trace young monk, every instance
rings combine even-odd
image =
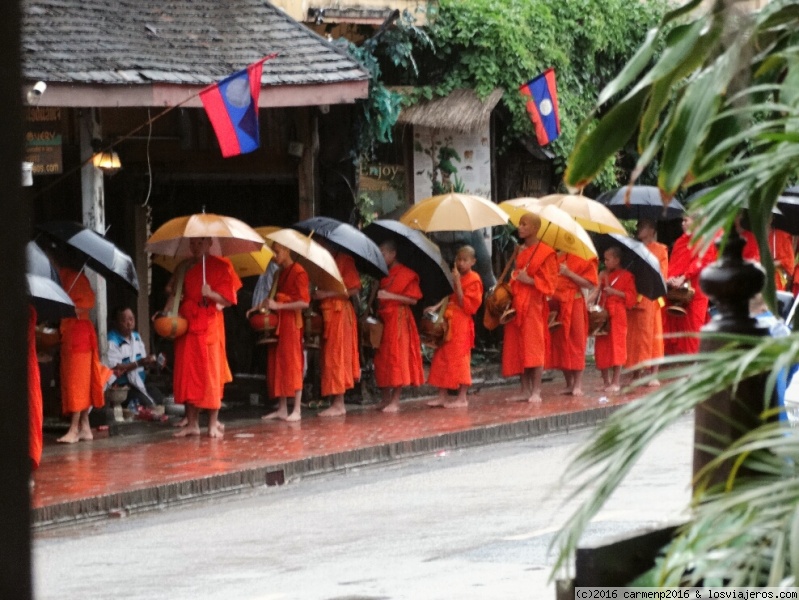
[[[223,309],[237,303],[237,292],[243,285],[232,269],[229,260],[208,254],[212,243],[211,237],[190,238],[189,246],[191,257],[177,269],[167,287],[169,296],[164,309],[165,314],[171,310],[177,288],[177,279],[183,272],[183,287],[178,312],[188,323],[187,333],[175,339],[175,352],[173,378],[173,391],[176,403],[186,404],[186,426],[174,436],[179,437],[200,435],[199,417],[201,409],[209,412],[208,435],[212,438],[222,437],[225,428],[218,418],[225,386],[232,378],[225,351],[225,333]]]
[[[582,382],[585,365],[585,357],[588,333],[588,314],[583,289],[593,291],[598,282],[598,263],[596,259],[586,260],[571,254],[559,252],[558,259],[560,272],[553,297],[559,301],[558,319],[561,325],[551,330],[551,341],[547,367],[562,370],[567,385],[562,393],[566,395],[583,396]]]
[[[43,405],[40,372],[36,349],[36,332],[37,312],[33,305],[30,305],[28,327],[27,331],[28,335],[27,371],[28,391],[29,437],[29,453],[32,470],[37,469],[41,460],[43,441]]]
[[[428,378],[428,384],[439,388],[438,398],[427,402],[428,406],[450,408],[464,408],[468,406],[467,392],[471,382],[470,360],[475,336],[473,316],[479,308],[483,298],[483,287],[481,277],[471,269],[476,262],[476,255],[473,246],[465,245],[458,250],[452,272],[454,291],[448,298],[448,302],[444,314],[448,326],[444,341],[436,350],[433,357]],[[447,391],[451,389],[458,389],[457,400],[449,401]],[[443,302],[428,308],[425,312],[438,312]]]
[[[307,273],[301,265],[295,262],[289,249],[276,242],[272,246],[279,269],[275,299],[267,298],[255,309],[267,309],[277,312],[279,319],[276,332],[278,343],[270,345],[267,351],[267,376],[268,392],[271,398],[278,398],[279,405],[277,410],[262,417],[263,421],[276,419],[294,422],[301,420],[301,404],[303,388],[304,355],[303,350],[303,318],[302,311],[310,305],[309,279]],[[288,397],[294,398],[292,412],[288,414]]]
[[[685,307],[685,314],[674,313],[665,307],[662,311],[664,334],[664,349],[666,355],[698,353],[700,338],[693,336],[671,337],[667,334],[688,333],[697,333],[706,322],[709,299],[702,291],[699,282],[701,273],[708,265],[716,260],[716,249],[712,243],[705,252],[700,254],[698,245],[692,243],[691,234],[693,219],[686,215],[682,221],[683,234],[673,244],[669,260],[667,286],[681,287],[688,282],[695,291],[693,298]]]
[[[629,370],[642,362],[664,357],[663,327],[660,302],[638,295],[635,305],[627,313],[628,332],[627,337],[627,360],[625,365]],[[655,221],[642,219],[638,221],[637,232],[637,237],[658,260],[661,273],[665,280],[668,273],[668,247],[656,241],[657,226]],[[656,387],[660,384],[655,378],[647,384],[651,387]],[[650,373],[654,374],[658,373],[658,366],[650,368]],[[644,374],[640,368],[633,376],[639,376]]]
[[[378,314],[384,326],[380,347],[375,351],[374,361],[376,384],[381,390],[381,402],[377,405],[378,410],[391,413],[399,411],[399,404],[402,387],[411,385],[418,386],[424,382],[424,377],[421,354],[421,343],[413,314],[410,309],[422,296],[418,274],[397,261],[397,248],[394,241],[388,240],[380,244],[380,249],[389,269],[388,275],[380,281],[380,286],[377,296],[379,302]]]
[[[333,250],[333,254],[347,290],[346,295],[330,291],[316,290],[313,296],[320,301],[324,327],[321,350],[321,396],[333,396],[333,402],[329,408],[319,413],[319,417],[331,417],[344,416],[346,412],[344,397],[346,391],[353,388],[356,380],[360,379],[359,342],[357,332],[357,321],[354,308],[350,298],[358,295],[361,288],[360,278],[352,257],[342,252]]]
[[[505,377],[520,375],[522,395],[527,401],[533,403],[541,402],[541,381],[549,343],[548,320],[549,311],[547,297],[553,294],[556,288],[559,267],[555,251],[537,238],[542,222],[534,213],[526,213],[521,217],[518,228],[518,235],[522,241],[522,249],[517,255],[511,278],[511,287],[513,295],[513,307],[516,311],[515,319],[505,325],[502,361],[502,372]]]
[[[60,327],[61,334],[60,367],[62,411],[70,416],[70,426],[68,432],[56,441],[63,443],[74,443],[80,441],[89,441],[93,439],[88,416],[90,407],[100,408],[104,406],[104,388],[111,375],[111,370],[100,363],[97,336],[93,324],[89,318],[89,313],[95,303],[95,295],[88,279],[84,274],[67,267],[60,267],[59,276],[63,286],[76,306],[76,318],[63,318]]]
[[[596,336],[595,349],[595,357],[596,367],[601,370],[604,385],[603,391],[612,393],[620,391],[621,370],[627,359],[627,309],[632,307],[636,300],[637,294],[633,274],[621,268],[621,249],[615,246],[607,249],[604,253],[605,270],[599,275],[599,285],[593,296],[600,295],[600,304],[604,304],[609,316],[609,330],[606,336]]]
[[[789,283],[794,274],[794,266],[795,260],[794,256],[792,236],[787,232],[770,227],[768,235],[769,246],[774,263],[775,273],[775,284],[777,290],[784,290],[788,289]]]

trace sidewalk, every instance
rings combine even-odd
[[[252,408],[248,417],[231,420],[221,413],[227,429],[223,440],[205,437],[173,438],[174,428],[167,423],[148,423],[140,434],[109,437],[96,434],[94,441],[67,445],[56,444],[52,435],[46,436],[42,464],[34,474],[35,486],[32,491],[32,523],[36,529],[122,516],[136,512],[161,508],[211,496],[233,494],[255,487],[295,481],[301,477],[407,457],[591,426],[604,419],[618,407],[636,398],[632,395],[616,395],[600,402],[603,393],[595,391],[600,381],[594,369],[586,371],[585,396],[580,398],[557,395],[564,385],[561,375],[544,384],[544,401],[538,405],[509,401],[518,391],[518,385],[480,389],[469,397],[469,409],[427,408],[424,399],[404,400],[399,414],[383,414],[369,407],[348,405],[347,417],[324,419],[316,416],[316,411],[305,409],[301,423],[261,422],[262,408]]]

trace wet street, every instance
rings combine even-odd
[[[569,456],[591,432],[585,430],[450,452],[315,477],[280,487],[260,488],[247,495],[199,502],[195,505],[37,534],[34,542],[35,598],[245,599],[398,600],[554,598],[554,584],[548,582],[552,561],[546,550],[555,530],[569,515],[561,507],[572,491],[557,484]],[[594,523],[588,536],[592,538],[614,535],[677,516],[689,496],[692,420],[688,415],[652,446],[623,488]]]

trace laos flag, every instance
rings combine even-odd
[[[199,95],[218,140],[223,157],[229,157],[254,151],[260,147],[258,115],[258,104],[261,87],[262,64],[277,54],[272,54],[250,65],[245,69],[235,73],[203,90]]]
[[[520,87],[520,92],[529,97],[526,108],[534,124],[538,144],[543,146],[555,140],[560,134],[560,126],[555,73],[554,68],[550,68]]]

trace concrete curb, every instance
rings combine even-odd
[[[79,524],[187,504],[197,501],[237,494],[266,485],[280,485],[303,477],[323,474],[360,466],[388,463],[394,460],[428,454],[443,450],[452,450],[540,436],[546,434],[594,426],[604,420],[623,405],[616,405],[575,412],[560,414],[489,426],[336,453],[173,483],[109,494],[32,509],[31,516],[33,530],[42,530]]]

